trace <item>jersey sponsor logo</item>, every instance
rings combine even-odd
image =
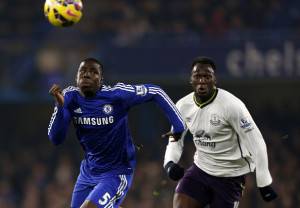
[[[216,114],[212,114],[210,120],[210,124],[214,126],[219,126],[221,123],[221,121],[218,115]]]
[[[106,114],[111,114],[111,113],[113,110],[113,106],[109,104],[107,104],[103,106],[103,112]]]
[[[141,96],[145,96],[146,95],[148,91],[146,87],[147,86],[141,85],[137,85],[135,86],[136,90],[136,94]]]
[[[242,118],[240,121],[240,127],[246,130],[245,132],[249,131],[253,129],[252,123],[247,120],[248,119]]]
[[[78,117],[73,117],[74,123],[80,125],[90,125],[97,126],[108,125],[114,123],[114,118],[113,116],[109,116],[109,117]]]
[[[211,142],[212,139],[210,135],[205,132],[204,130],[199,130],[201,131],[197,131],[194,136],[194,141],[196,145],[198,145],[206,147],[215,148],[216,146],[216,142]]]
[[[81,108],[78,108],[74,110],[74,113],[82,114],[82,112]]]

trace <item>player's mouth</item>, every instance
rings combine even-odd
[[[83,87],[90,87],[94,85],[94,82],[90,79],[88,79],[84,78],[86,79],[81,79],[80,86]]]
[[[202,95],[206,95],[208,92],[208,86],[206,85],[198,85],[196,89],[197,93],[197,94]]]

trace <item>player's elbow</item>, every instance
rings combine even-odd
[[[53,145],[54,144],[56,146],[60,145],[62,142],[61,141],[53,140],[51,141]]]
[[[50,142],[56,146],[62,143],[64,139],[63,138],[62,136],[58,135],[49,134],[48,136],[50,141],[52,141]]]

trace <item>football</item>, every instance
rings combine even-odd
[[[81,0],[46,0],[44,6],[44,14],[45,16],[52,25],[60,27],[66,27],[71,26],[79,22],[82,16],[82,11],[83,5]]]

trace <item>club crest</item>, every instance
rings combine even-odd
[[[221,121],[219,117],[217,114],[212,114],[210,120],[210,124],[214,126],[219,126],[221,122]]]
[[[109,104],[106,104],[105,106],[104,104],[103,111],[106,115],[107,114],[111,114],[111,113],[113,110],[113,106]]]

